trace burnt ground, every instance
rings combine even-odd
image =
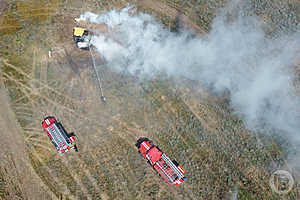
[[[104,91],[108,103],[104,105],[100,99],[100,92],[98,88],[89,53],[75,48],[72,39],[72,29],[75,24],[74,18],[85,11],[104,11],[113,7],[120,8],[126,5],[127,1],[90,1],[83,3],[79,1],[53,1],[54,7],[46,18],[29,18],[20,24],[18,30],[5,31],[1,38],[1,81],[3,85],[1,91],[1,115],[1,145],[6,151],[1,152],[6,162],[0,167],[0,198],[7,199],[167,199],[230,199],[237,195],[239,199],[281,199],[282,197],[273,192],[269,186],[269,179],[274,166],[285,166],[284,151],[276,140],[272,140],[268,137],[259,137],[245,129],[242,120],[235,116],[229,108],[227,99],[214,96],[195,82],[188,80],[179,85],[177,81],[163,76],[150,80],[141,80],[124,72],[120,73],[112,71],[109,66],[102,61],[99,54],[96,59],[97,68],[103,77]],[[158,1],[130,1],[144,12],[155,13],[170,30],[175,30],[178,22],[186,24],[203,35],[209,28],[209,14],[198,20],[196,11],[193,6],[197,1]],[[148,137],[172,158],[177,160],[186,170],[187,181],[178,188],[167,186],[138,154],[134,145],[137,139],[142,136]],[[64,126],[68,132],[74,132],[78,137],[78,153],[70,152],[62,156],[58,155],[41,128],[41,120],[48,115],[54,115]],[[292,191],[284,199],[299,199],[299,185],[296,184]],[[46,12],[42,10],[34,16],[43,16]],[[12,143],[19,148],[12,148]],[[49,58],[49,49],[52,53]]]

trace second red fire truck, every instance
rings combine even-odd
[[[177,186],[187,179],[184,175],[185,170],[174,160],[172,162],[169,157],[164,153],[147,138],[141,138],[137,140],[136,146],[140,154],[144,157],[147,161],[159,174],[169,185],[175,185]]]

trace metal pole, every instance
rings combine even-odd
[[[100,97],[103,102],[106,103],[106,99],[103,92],[102,84],[101,79],[96,68],[96,65],[94,56],[91,49],[91,47],[89,44],[89,51],[92,58],[93,65],[94,71],[95,71],[98,82],[99,88],[100,88],[101,96],[102,97]]]

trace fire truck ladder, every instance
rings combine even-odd
[[[47,128],[48,130],[51,134],[53,139],[59,148],[60,146],[61,148],[62,144],[64,144],[63,139],[65,139],[64,137],[58,128],[55,124],[53,124]],[[66,143],[68,144],[67,140]]]
[[[94,56],[91,49],[91,47],[89,44],[89,50],[92,60],[93,64],[93,68],[96,74],[97,79],[99,88],[100,88],[101,96],[102,97],[100,97],[103,102],[106,103],[106,99],[103,92],[102,82],[100,77],[96,68],[96,64]]]
[[[165,177],[165,180],[166,178],[169,182],[173,183],[171,182],[175,182],[174,181],[170,175],[169,177],[169,173],[165,170],[165,167],[164,167],[157,162],[156,164],[159,168],[159,170],[163,173],[159,173]]]
[[[179,170],[169,158],[170,157],[168,157],[163,153],[161,157],[171,168],[175,173],[176,171],[176,173],[179,177],[180,178],[184,177],[183,173],[179,171]]]

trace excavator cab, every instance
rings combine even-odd
[[[73,30],[73,37],[77,47],[81,49],[89,50],[90,45],[91,35],[89,31],[83,28],[78,27],[74,27]]]

